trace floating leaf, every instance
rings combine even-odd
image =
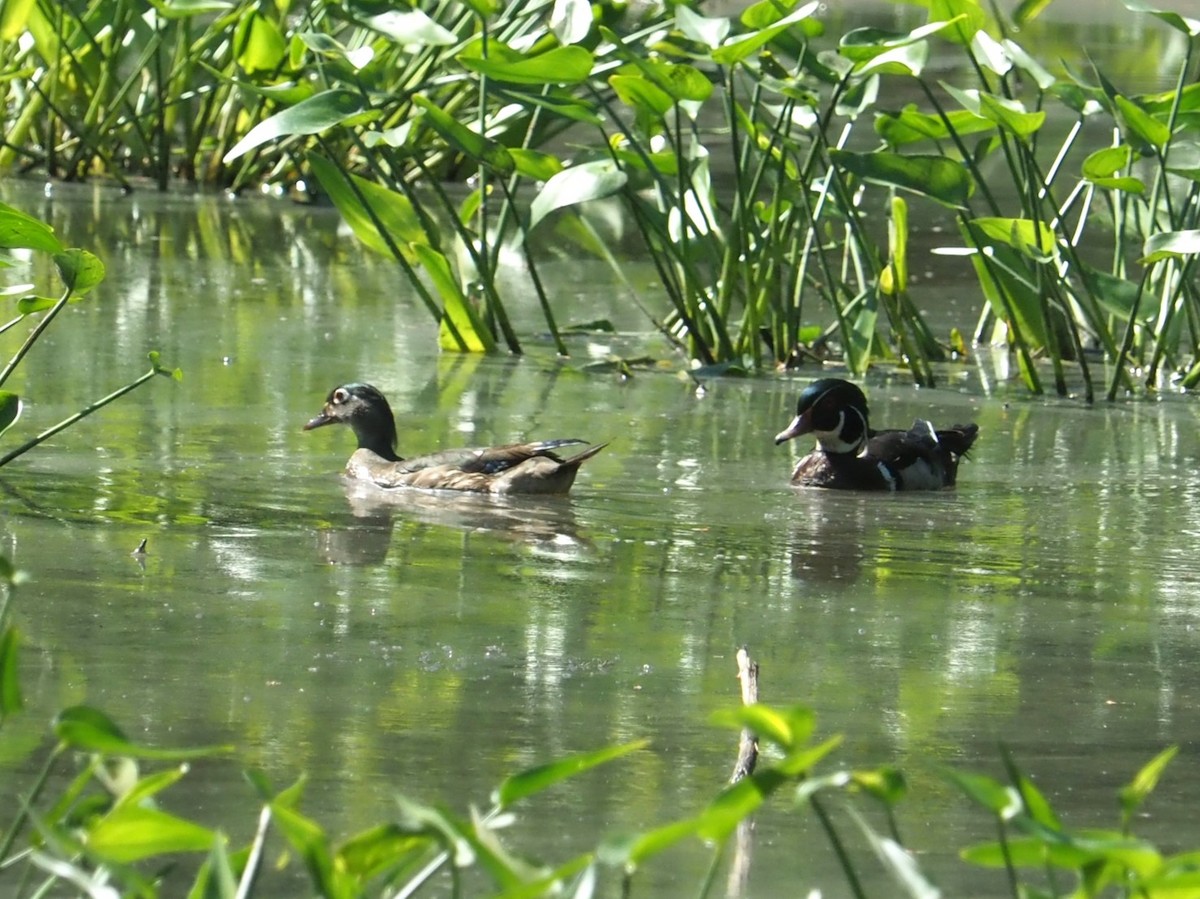
[[[316,95],[269,117],[256,125],[223,157],[223,162],[229,163],[262,144],[283,137],[320,133],[364,112],[364,101],[360,93],[344,89],[333,89]]]

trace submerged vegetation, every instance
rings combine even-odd
[[[567,352],[530,244],[547,241],[618,264],[607,244],[594,201],[618,201],[654,262],[671,312],[653,324],[694,362],[759,368],[838,356],[855,373],[882,359],[908,366],[918,384],[934,381],[933,363],[968,351],[960,334],[936,336],[924,320],[908,247],[910,201],[953,215],[959,239],[943,251],[968,256],[986,303],[974,337],[1008,347],[1029,390],[1067,392],[1071,365],[1091,400],[1097,359],[1106,363],[1106,396],[1175,377],[1190,388],[1200,382],[1200,304],[1193,267],[1200,248],[1197,59],[1200,21],[1126,0],[1128,9],[1154,17],[1178,50],[1174,90],[1132,94],[1096,66],[1039,63],[1013,36],[1050,3],[1022,2],[1010,22],[979,0],[912,0],[928,11],[926,23],[900,34],[869,27],[829,36],[813,3],[756,2],[734,18],[706,16],[694,4],[636,7],[587,1],[427,3],[400,12],[373,2],[264,4],[218,0],[76,2],[8,4],[0,24],[5,56],[3,170],[41,169],[58,178],[152,176],[164,188],[172,178],[239,189],[260,183],[319,184],[366,246],[395,258],[440,326],[443,347],[466,351],[521,350],[498,283],[502,246],[516,248],[558,351]],[[958,55],[966,83],[950,83],[926,72],[931,53]],[[470,179],[465,199],[446,183]],[[627,283],[630,302],[648,306]]]
[[[451,889],[454,895],[594,896],[606,878],[619,879],[623,895],[637,894],[638,874],[680,841],[698,839],[710,847],[710,865],[695,894],[709,896],[726,862],[731,894],[745,894],[753,836],[746,826],[766,801],[791,802],[799,813],[812,812],[852,896],[866,897],[881,868],[895,883],[886,894],[933,898],[941,894],[902,838],[896,812],[909,790],[903,774],[893,767],[848,770],[832,761],[841,738],[816,739],[815,715],[805,707],[779,709],[756,703],[716,714],[714,724],[743,731],[771,748],[770,762],[735,772],[734,781],[696,814],[627,835],[604,838],[594,849],[559,863],[537,863],[514,851],[505,835],[529,798],[647,747],[644,740],[554,760],[506,779],[493,791],[488,812],[473,810],[468,818],[397,795],[395,817],[337,842],[301,810],[305,780],[278,790],[260,770],[245,773],[259,804],[258,823],[246,845],[233,845],[225,828],[249,830],[229,822],[215,829],[171,811],[171,788],[191,773],[189,763],[232,754],[228,746],[162,749],[131,740],[101,711],[84,705],[63,709],[53,720],[51,745],[0,827],[0,881],[7,897],[74,894],[98,897],[176,895],[235,898],[278,893],[279,867],[303,866],[311,894],[336,899],[370,895],[405,897]],[[961,858],[1006,879],[1010,896],[1191,896],[1197,881],[1197,853],[1168,856],[1132,832],[1134,822],[1177,750],[1173,746],[1151,760],[1119,793],[1119,825],[1109,831],[1066,826],[1029,775],[1004,752],[1005,781],[946,768],[942,777],[995,822],[997,840],[961,848]],[[24,576],[0,555],[0,735],[23,706],[19,659],[21,637],[11,618]],[[797,894],[813,886],[797,871]]]

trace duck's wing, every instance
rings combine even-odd
[[[466,474],[499,475],[531,459],[544,458],[557,464],[563,460],[552,451],[563,446],[584,444],[588,442],[579,439],[567,438],[530,443],[488,447],[452,449],[403,460],[396,465],[399,472],[412,473],[433,469],[460,472]]]

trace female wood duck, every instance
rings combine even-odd
[[[954,425],[951,429],[936,431],[930,422],[918,419],[908,431],[894,430],[874,431],[869,426],[867,400],[858,386],[844,380],[830,378],[816,381],[800,394],[795,419],[774,439],[777,445],[800,435],[812,433],[817,439],[817,448],[800,460],[792,472],[792,485],[854,490],[936,490],[955,485],[958,462],[966,455],[977,437],[978,425]]]
[[[368,481],[385,488],[402,487],[455,490],[499,494],[566,494],[571,487],[582,463],[598,453],[606,444],[594,445],[567,459],[561,458],[552,451],[562,446],[587,443],[577,439],[559,439],[494,447],[455,449],[403,460],[395,451],[397,434],[392,410],[382,393],[369,384],[350,383],[331,390],[321,413],[304,425],[304,431],[339,423],[349,425],[357,437],[358,448],[349,459],[344,473],[351,478]]]

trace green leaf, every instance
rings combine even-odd
[[[719,843],[729,836],[741,821],[751,814],[771,795],[790,780],[786,774],[776,768],[766,768],[758,771],[725,788],[709,805],[699,817],[698,834],[704,838]]]
[[[1014,789],[983,775],[964,773],[949,769],[943,769],[943,775],[962,790],[972,800],[1001,819],[1006,821],[1011,819],[1023,811],[1023,806],[1019,795]]]
[[[807,706],[797,706],[785,709],[780,709],[760,703],[717,711],[709,718],[716,725],[730,728],[743,727],[751,729],[760,738],[775,744],[786,753],[793,752],[806,744],[814,732],[816,722],[815,713]]]
[[[383,34],[405,47],[436,46],[448,46],[457,43],[456,36],[419,9],[409,9],[402,11],[392,10],[363,20],[366,26]]]
[[[234,44],[238,51],[237,62],[243,71],[249,74],[275,72],[286,57],[287,47],[282,33],[276,23],[257,12],[252,10],[240,19],[235,31]]]
[[[394,824],[383,824],[355,835],[340,846],[334,856],[335,866],[360,882],[364,883],[418,853],[422,853],[430,847],[432,840],[427,836],[407,833]]]
[[[549,26],[561,45],[570,45],[583,41],[591,31],[593,20],[592,6],[589,0],[555,0],[551,14]]]
[[[360,93],[344,89],[334,89],[317,94],[258,123],[223,157],[223,162],[229,163],[262,144],[283,137],[316,134],[342,123],[364,111],[364,101]]]
[[[877,113],[874,125],[876,132],[893,147],[897,147],[925,140],[941,141],[950,137],[952,133],[962,136],[980,132],[993,130],[997,127],[994,122],[967,110],[949,110],[943,120],[942,116],[924,113],[918,110],[916,106],[910,104],[898,114]]]
[[[413,96],[414,103],[422,108],[426,119],[432,126],[454,149],[472,159],[485,164],[500,174],[510,174],[514,169],[514,163],[506,147],[466,127],[439,106],[424,96],[419,94]]]
[[[524,771],[503,781],[494,793],[493,802],[500,807],[505,808],[522,799],[542,791],[564,780],[644,748],[648,745],[649,741],[643,739],[626,744],[609,747],[597,751],[575,755]]]
[[[1043,221],[1035,221],[1027,219],[991,217],[980,217],[969,220],[972,227],[987,238],[983,243],[989,246],[1003,244],[1011,247],[1032,258],[1042,259],[1053,254],[1056,246],[1055,232]]]
[[[969,46],[977,33],[985,27],[987,19],[985,13],[976,0],[928,0],[928,14],[930,22],[944,22],[951,25],[940,34],[950,42],[962,46]]]
[[[18,666],[19,632],[14,627],[7,627],[0,636],[0,721],[21,710],[23,706]]]
[[[1152,7],[1140,0],[1124,0],[1125,7],[1131,11],[1147,13],[1159,19],[1173,28],[1192,38],[1200,36],[1200,19],[1187,17],[1171,11],[1166,11]]]
[[[0,204],[0,248],[21,248],[38,250],[51,253],[61,252],[64,248],[54,234],[53,229],[39,220],[5,204]]]
[[[234,8],[234,4],[225,0],[164,0],[150,0],[151,4],[164,19],[179,20],[198,15],[226,12]]]
[[[1165,749],[1139,770],[1131,782],[1120,791],[1119,796],[1122,807],[1123,822],[1128,826],[1135,812],[1156,787],[1165,768],[1177,755],[1179,747],[1175,745]]]
[[[610,86],[622,102],[641,113],[657,119],[663,117],[675,104],[674,98],[642,73],[631,75],[615,74],[608,79]]]
[[[314,822],[300,814],[289,804],[271,802],[270,807],[274,824],[305,863],[317,895],[332,899],[353,895],[345,877],[333,866],[328,840],[323,830]]]
[[[734,38],[712,52],[712,60],[720,65],[730,66],[743,61],[755,54],[764,46],[786,32],[792,27],[803,23],[819,10],[821,4],[815,0],[768,25],[746,34]],[[752,9],[756,10],[755,15],[759,15],[764,4],[756,4]],[[743,24],[747,21],[746,14],[743,14]]]
[[[410,260],[415,259],[410,245],[438,240],[437,235],[428,233],[411,201],[404,195],[355,175],[350,175],[321,155],[310,152],[305,157],[317,179],[357,238],[369,248],[389,258],[393,253],[376,224],[377,219],[394,245]]]
[[[829,156],[835,165],[865,180],[901,188],[927,196],[947,206],[962,207],[975,189],[967,167],[960,163],[941,156],[925,155],[902,155],[888,152],[860,153],[832,149]]]
[[[516,171],[522,175],[537,181],[547,181],[556,174],[563,170],[563,164],[556,156],[534,150],[522,148],[511,148],[509,152],[514,162]]]
[[[1146,144],[1161,151],[1170,140],[1171,134],[1167,125],[1154,118],[1134,102],[1118,94],[1113,100],[1121,118],[1127,127],[1127,131],[1141,140]]]
[[[852,782],[863,791],[888,805],[893,806],[901,800],[907,793],[906,779],[900,770],[891,766],[884,766],[876,769],[851,772]]]
[[[18,394],[7,391],[0,390],[0,436],[15,423],[21,414],[22,406]]]
[[[230,751],[230,746],[217,746],[183,749],[163,749],[145,746],[129,741],[112,720],[101,712],[88,706],[73,706],[62,711],[54,718],[53,729],[58,739],[71,749],[114,755],[163,760],[179,760],[209,756]]]
[[[82,249],[74,248],[54,255],[53,259],[61,277],[69,291],[77,297],[82,296],[103,281],[105,274],[105,266],[98,257]]]
[[[630,870],[649,858],[656,856],[680,841],[696,834],[702,823],[700,817],[674,822],[644,833],[628,836],[610,837],[601,844],[598,854],[601,859],[612,866]]]
[[[731,26],[730,19],[723,17],[706,17],[694,11],[687,6],[681,4],[675,7],[675,26],[678,31],[689,39],[712,49],[719,47],[729,35]]]
[[[550,178],[530,204],[530,231],[551,212],[555,210],[610,196],[621,190],[627,182],[627,175],[610,160],[604,159],[569,167]]]
[[[1082,164],[1082,176],[1100,188],[1120,190],[1138,194],[1145,192],[1145,185],[1140,179],[1130,176],[1112,177],[1117,172],[1126,169],[1132,157],[1132,149],[1127,143],[1114,147],[1104,148],[1089,155]]]
[[[1021,0],[1013,12],[1013,23],[1019,26],[1023,26],[1034,20],[1051,4],[1054,0]]]
[[[6,41],[13,41],[20,37],[26,31],[29,17],[37,0],[6,0],[0,6],[0,40]]]
[[[167,853],[186,852],[207,852],[211,850],[215,837],[214,832],[200,825],[155,809],[136,805],[121,805],[86,830],[85,843],[89,850],[111,862],[130,863]]]
[[[1161,232],[1151,235],[1143,244],[1143,257],[1139,261],[1140,265],[1147,266],[1168,259],[1179,259],[1200,253],[1200,230]]]
[[[527,85],[562,84],[576,84],[584,82],[590,76],[595,60],[591,52],[577,45],[557,47],[540,54],[522,57],[511,62],[462,54],[456,60],[467,69],[499,81]]]
[[[492,352],[496,346],[491,332],[487,329],[470,300],[464,293],[461,286],[444,254],[425,244],[411,244],[411,248],[419,262],[429,275],[431,281],[442,299],[444,314],[451,322],[465,345],[460,346],[450,330],[443,325],[439,338],[439,345],[445,350],[472,352]]]

